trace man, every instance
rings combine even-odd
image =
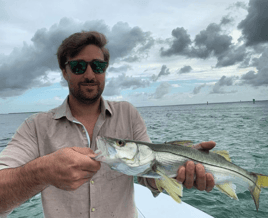
[[[109,53],[105,46],[107,42],[105,36],[97,32],[81,32],[72,35],[63,41],[58,50],[58,61],[64,77],[69,87],[69,95],[61,106],[50,111],[34,115],[27,119],[19,128],[10,142],[0,155],[0,213],[3,217],[28,199],[40,192],[42,193],[42,201],[45,217],[102,217],[125,217],[137,217],[133,193],[133,178],[111,170],[108,166],[89,158],[95,156],[94,152],[96,148],[95,140],[98,135],[104,136],[143,141],[150,141],[144,122],[135,108],[127,102],[111,102],[103,100],[101,96],[105,85],[105,72],[109,63]],[[190,161],[178,170],[177,180],[183,183],[186,188],[192,188],[194,184],[198,189],[210,191],[214,185],[214,180],[212,174],[206,174],[203,166]],[[139,178],[139,183],[147,186],[156,197],[158,193],[155,184],[154,179]],[[201,148],[208,150],[215,146],[215,142],[204,142],[197,145]]]

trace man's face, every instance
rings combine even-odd
[[[89,64],[84,74],[78,75],[72,73],[69,65],[66,65],[66,68],[62,71],[64,77],[68,83],[70,94],[79,101],[85,104],[92,104],[100,98],[105,86],[105,73],[99,74],[95,74],[91,68]],[[94,45],[87,45],[78,55],[73,58],[69,58],[68,61],[75,60],[83,60],[87,62],[91,61],[95,59],[104,60],[104,56],[100,48]]]

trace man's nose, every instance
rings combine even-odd
[[[84,74],[83,74],[85,78],[86,78],[90,79],[95,78],[95,74],[92,69],[90,65],[88,63],[87,68]]]

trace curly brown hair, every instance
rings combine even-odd
[[[65,62],[66,62],[68,58],[72,58],[79,54],[82,49],[88,45],[92,44],[97,46],[102,50],[104,57],[104,61],[108,62],[106,69],[108,67],[109,63],[110,55],[108,49],[104,47],[107,43],[107,40],[105,36],[101,33],[94,31],[83,31],[81,32],[75,33],[65,39],[59,47],[57,51],[57,57],[60,69],[62,70],[65,69]]]

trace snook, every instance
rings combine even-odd
[[[109,165],[112,169],[127,175],[151,178],[155,178],[156,184],[160,192],[162,192],[164,188],[174,200],[180,203],[181,202],[180,197],[182,197],[182,185],[180,184],[174,179],[171,177],[176,177],[178,168],[186,163],[186,161],[191,160],[197,163],[202,163],[206,171],[210,173],[214,176],[216,187],[225,194],[234,199],[238,199],[234,189],[235,187],[232,183],[236,183],[248,188],[254,200],[256,208],[258,211],[259,203],[259,198],[262,187],[267,188],[268,186],[268,176],[249,172],[238,166],[232,163],[227,151],[218,151],[206,153],[198,150],[193,149],[189,146],[183,146],[192,142],[190,141],[175,141],[162,144],[155,144],[137,141],[111,138],[97,136],[97,145],[98,149],[95,153],[102,153],[95,159]]]

